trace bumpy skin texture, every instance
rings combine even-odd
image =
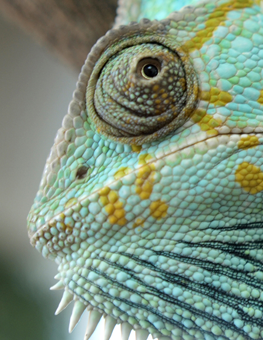
[[[59,265],[59,279],[67,291],[83,304],[112,316],[119,322],[127,322],[135,329],[143,328],[156,337],[166,336],[173,340],[263,339],[263,228],[262,196],[263,186],[263,72],[263,18],[258,1],[230,1],[222,0],[215,3],[207,2],[173,13],[164,21],[142,22],[111,31],[94,47],[83,68],[69,110],[59,131],[46,166],[40,188],[28,218],[28,229],[32,244],[46,257],[54,259]],[[157,106],[168,105],[174,86],[185,95],[185,99],[173,113],[174,126],[161,133],[159,124],[154,124],[155,132],[141,132],[142,114],[135,114],[139,105],[153,107],[154,118],[160,117]],[[158,76],[147,80],[132,65],[137,65],[144,57],[145,48],[152,49],[162,66]],[[165,75],[170,69],[163,68],[167,47],[177,63],[183,65],[184,72]],[[114,121],[111,126],[111,114],[122,120],[125,111],[133,119],[134,133]],[[102,104],[98,105],[94,99],[95,91]],[[139,83],[140,91],[134,91],[134,84]],[[105,109],[106,118],[101,112],[101,107]],[[169,77],[173,86],[169,88]]]

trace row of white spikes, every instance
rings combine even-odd
[[[70,319],[69,328],[69,332],[71,333],[77,324],[85,310],[88,308],[80,300],[76,300],[73,307],[72,314]],[[103,314],[95,310],[90,310],[89,313],[88,323],[84,338],[84,340],[89,340],[91,336],[95,330]],[[103,340],[109,340],[113,331],[113,330],[117,323],[116,319],[108,315],[105,317],[104,328],[104,336]],[[63,294],[62,298],[57,309],[55,313],[57,315],[65,309],[74,298],[74,295],[65,290]],[[128,340],[133,327],[129,323],[125,322],[121,324],[121,340]],[[152,339],[147,330],[140,329],[135,331],[135,340],[146,340],[149,336],[148,340]],[[50,288],[52,290],[60,290],[65,288],[62,282],[58,281],[55,285]],[[170,338],[166,337],[162,337],[158,340],[170,340]]]

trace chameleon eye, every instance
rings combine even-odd
[[[86,91],[86,107],[89,118],[98,132],[113,140],[123,143],[134,144],[143,144],[165,136],[179,128],[189,119],[197,104],[199,91],[197,77],[189,56],[178,44],[174,38],[162,33],[166,28],[165,24],[146,21],[133,24],[127,30],[123,27],[111,31],[96,44],[87,59],[83,72],[87,72],[88,80]]]
[[[88,169],[88,167],[86,166],[82,166],[78,168],[76,175],[76,179],[82,179],[86,176]]]
[[[161,64],[159,61],[159,60],[151,58],[146,58],[139,61],[137,69],[138,69],[139,74],[141,74],[143,78],[147,79],[147,80],[151,79],[155,77],[160,73],[161,69]]]

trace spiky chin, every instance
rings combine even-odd
[[[104,313],[104,314],[81,301],[68,290],[63,285],[62,281],[58,281],[55,285],[50,288],[52,290],[59,290],[64,289],[63,295],[58,307],[55,313],[57,315],[61,312],[74,300],[74,304],[69,325],[69,332],[71,333],[74,329],[85,311],[89,312],[88,313],[88,321],[86,330],[84,340],[88,340],[92,336],[102,317],[104,318],[104,331],[103,340],[109,340],[116,325],[120,323],[121,340],[128,340],[130,335],[133,328],[128,322],[121,322],[115,318]],[[135,340],[152,340],[152,337],[147,330],[137,329],[135,332]],[[166,337],[162,337],[158,340],[170,340],[170,338]],[[59,275],[54,278],[58,278],[61,275]]]
[[[138,259],[129,259],[129,254],[107,253],[95,251],[92,256],[89,254],[82,254],[82,258],[75,256],[75,260],[68,254],[67,259],[63,259],[58,268],[60,273],[54,277],[59,281],[50,290],[64,290],[61,301],[55,313],[58,314],[62,311],[74,300],[74,305],[69,325],[69,332],[72,332],[85,310],[89,311],[89,320],[84,340],[88,340],[94,331],[102,316],[104,316],[104,340],[108,340],[110,338],[115,325],[120,324],[122,340],[128,340],[131,330],[135,331],[136,340],[143,340],[155,338],[162,340],[171,340],[158,330],[156,325],[149,330],[150,323],[147,320],[147,318],[153,322],[158,321],[153,319],[154,315],[151,310],[155,309],[147,304],[149,303],[145,300],[145,295],[138,292],[147,293],[147,287],[139,284],[140,281],[142,262],[140,266]],[[151,304],[156,304],[156,298],[153,297]],[[138,274],[133,269],[131,269],[137,266]],[[71,262],[66,261],[71,257]],[[144,308],[137,308],[144,305]],[[147,270],[145,266],[144,271]]]

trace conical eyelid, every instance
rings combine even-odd
[[[135,144],[139,145],[150,142],[165,136],[174,131],[184,124],[191,116],[198,103],[199,88],[197,76],[190,59],[188,55],[180,46],[176,39],[172,39],[166,32],[161,30],[151,31],[151,34],[146,30],[144,35],[142,31],[137,36],[133,35],[122,38],[115,44],[110,45],[102,54],[96,64],[89,80],[86,93],[86,99],[87,111],[90,119],[100,133],[109,138],[115,141],[128,144]],[[109,117],[105,117],[103,96],[96,96],[97,83],[99,83],[101,72],[104,67],[108,68],[109,63],[113,62],[112,56],[117,56],[120,52],[126,49],[136,46],[144,46],[148,44],[155,46],[159,46],[164,49],[169,50],[175,55],[178,62],[184,68],[186,89],[184,97],[184,105],[176,107],[168,112],[169,118],[165,120],[164,124],[148,129],[148,131],[141,133],[140,126],[148,126],[147,122],[134,122],[130,120],[125,111],[123,117],[131,126],[127,126],[120,119],[118,126],[109,120]],[[139,127],[132,132],[132,126]],[[95,106],[94,97],[98,99]],[[96,109],[100,109],[104,112],[100,113]],[[130,117],[134,120],[134,114]]]

